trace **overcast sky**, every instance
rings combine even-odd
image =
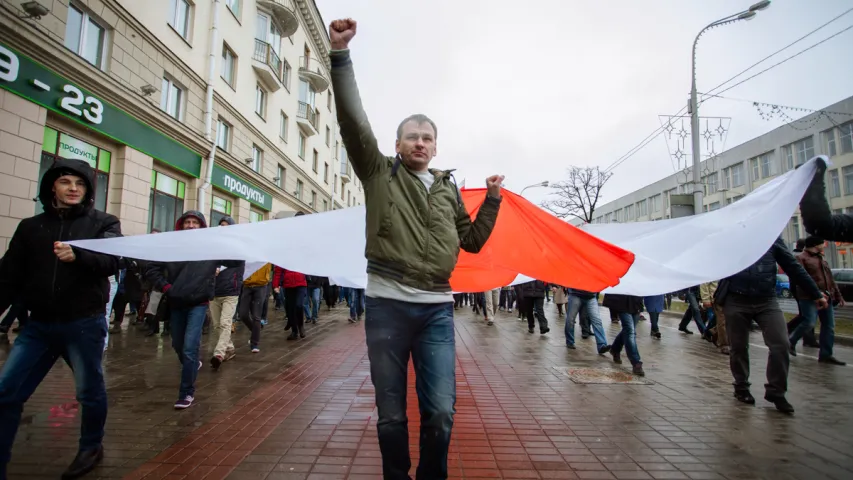
[[[316,0],[326,24],[335,18],[352,17],[358,21],[358,33],[350,45],[363,101],[383,152],[392,154],[398,121],[413,113],[425,113],[438,124],[438,155],[431,166],[457,169],[457,179],[465,178],[468,187],[482,186],[488,174],[506,174],[505,184],[517,193],[527,184],[564,179],[566,166],[609,166],[660,125],[658,116],[676,113],[686,103],[690,87],[690,47],[695,36],[706,24],[749,7],[750,0],[680,1],[607,1],[527,0],[522,2],[485,0],[431,0],[427,2],[392,0]],[[850,0],[777,0],[754,19],[710,30],[700,39],[697,64],[698,91],[706,92],[755,62],[810,31],[853,6]],[[852,29],[784,64],[723,94],[729,97],[818,109],[853,95]],[[674,172],[665,140],[661,136],[616,169],[604,192],[606,203]],[[750,103],[712,98],[701,106],[701,116],[732,117],[726,146],[730,148],[784,124],[781,120],[764,121]],[[853,24],[853,11],[756,68],[755,72]],[[529,189],[524,196],[537,203],[547,198],[548,189]]]

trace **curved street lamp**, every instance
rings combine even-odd
[[[549,181],[547,180],[542,182],[541,182],[524,187],[521,191],[519,195],[522,196],[525,190],[529,188],[542,187],[548,187],[549,185]]]
[[[693,167],[694,201],[694,214],[702,214],[703,206],[703,189],[701,185],[700,167],[701,161],[698,106],[696,82],[696,47],[701,36],[709,29],[743,20],[750,20],[756,16],[757,12],[770,7],[770,0],[763,0],[750,6],[748,10],[727,16],[712,23],[701,30],[693,42],[692,55],[692,84],[688,110],[691,115],[691,131]]]

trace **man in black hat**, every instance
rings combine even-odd
[[[108,278],[119,271],[119,258],[71,247],[67,241],[116,237],[121,236],[120,223],[116,217],[94,209],[94,173],[88,162],[60,159],[43,175],[38,197],[44,207],[44,213],[22,220],[12,238],[0,269],[0,305],[11,299],[20,300],[31,313],[30,320],[17,338],[0,374],[0,479],[6,480],[5,472],[24,405],[59,357],[64,358],[74,374],[77,400],[81,406],[81,432],[78,454],[63,475],[63,479],[79,478],[95,468],[103,457],[102,441],[107,413],[107,400],[102,367],[102,359],[107,331],[105,313],[110,291]]]

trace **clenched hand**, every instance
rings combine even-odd
[[[356,34],[357,26],[357,22],[350,18],[346,18],[332,21],[329,27],[329,32],[330,42],[333,50],[343,50],[348,48],[348,44]]]
[[[71,246],[61,242],[54,242],[54,252],[60,261],[68,263],[76,260],[76,256]]]
[[[502,175],[494,175],[487,178],[486,181],[488,196],[498,199],[502,198],[501,197],[502,180],[503,181],[505,177]]]

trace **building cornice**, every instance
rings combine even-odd
[[[295,0],[306,30],[307,35],[311,40],[316,53],[316,58],[323,60],[328,69],[329,63],[328,57],[330,49],[330,41],[318,9],[314,0]]]

